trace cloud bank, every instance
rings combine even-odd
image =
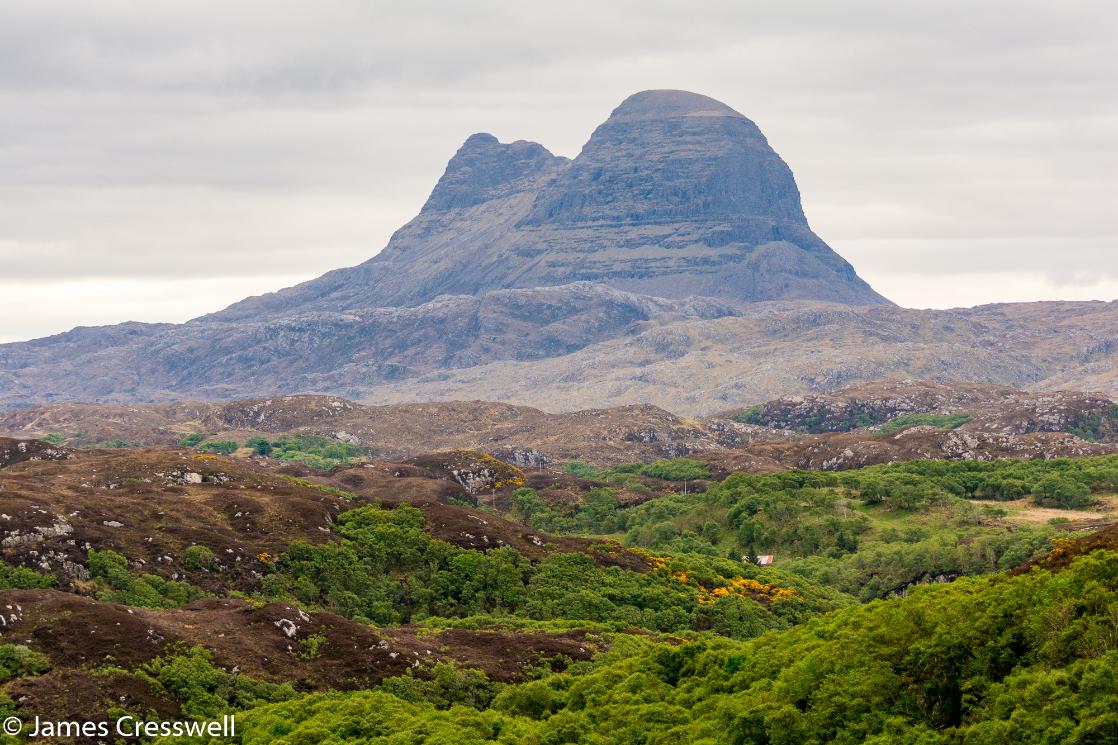
[[[123,321],[182,321],[239,299],[362,261],[381,249],[392,232],[416,213],[456,147],[473,131],[540,142],[558,154],[574,156],[592,131],[627,94],[647,88],[684,88],[718,98],[755,120],[795,172],[812,226],[876,288],[904,306],[941,307],[1033,299],[1118,298],[1118,96],[1118,70],[1111,58],[1118,39],[1118,6],[1105,2],[780,3],[565,2],[561,3],[203,2],[132,3],[91,0],[69,3],[7,2],[0,9],[0,321],[0,342],[24,339],[82,326]]]

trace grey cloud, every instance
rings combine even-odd
[[[559,154],[574,155],[598,123],[629,93],[654,86],[692,89],[720,98],[755,120],[795,171],[812,225],[869,280],[914,271],[936,278],[998,272],[997,295],[1014,272],[1047,278],[1046,293],[1118,276],[1113,198],[1118,188],[1118,73],[1111,59],[1118,35],[1118,9],[1110,2],[743,2],[680,3],[637,1],[541,3],[323,2],[156,3],[92,0],[66,3],[7,2],[0,11],[0,283],[133,277],[152,282],[188,277],[307,277],[369,257],[417,210],[455,148],[473,131],[538,141]],[[34,326],[31,314],[0,328],[0,337],[17,338],[59,329]],[[129,318],[172,321],[165,306],[149,311],[138,301]],[[89,308],[73,307],[70,325],[82,323]]]

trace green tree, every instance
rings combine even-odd
[[[268,456],[272,454],[273,448],[271,443],[267,438],[259,436],[254,436],[246,440],[245,446],[253,450],[254,453],[261,456]]]
[[[1085,507],[1091,503],[1091,491],[1086,485],[1067,476],[1053,474],[1045,477],[1038,481],[1033,488],[1033,502],[1039,506],[1071,509]]]

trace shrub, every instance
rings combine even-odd
[[[140,678],[151,682],[174,697],[180,704],[182,713],[188,717],[201,720],[216,718],[231,710],[242,710],[267,703],[284,701],[296,698],[296,693],[289,683],[279,685],[228,672],[216,666],[209,651],[202,647],[197,646],[186,649],[179,648],[142,666],[136,673]]]
[[[268,456],[272,454],[273,450],[271,442],[263,437],[257,436],[249,438],[245,443],[245,446],[252,449],[255,454],[263,456]]]
[[[87,559],[88,569],[98,585],[97,599],[141,607],[158,608],[173,608],[203,597],[205,593],[185,582],[170,580],[151,574],[136,575],[129,571],[126,557],[112,550],[98,551],[90,548]]]
[[[188,448],[193,448],[200,444],[205,439],[205,435],[201,433],[192,433],[181,438],[178,443],[181,447]]]
[[[567,473],[586,479],[595,479],[599,477],[601,473],[599,469],[592,465],[587,463],[575,461],[564,464],[563,470]]]
[[[971,421],[971,417],[966,413],[941,415],[925,413],[913,413],[898,416],[888,422],[881,427],[879,432],[884,435],[892,434],[901,430],[916,426],[929,426],[944,429],[955,429]]]
[[[213,440],[201,444],[197,449],[203,452],[207,452],[224,455],[229,455],[235,452],[239,446],[235,441],[229,440]]]
[[[351,459],[363,454],[362,448],[352,444],[338,441],[315,435],[300,435],[292,438],[282,437],[264,444],[259,441],[264,438],[254,438],[247,443],[258,453],[282,460],[297,462],[319,470],[327,470],[341,464],[349,463]]]
[[[0,560],[0,589],[43,589],[52,588],[57,585],[57,581],[53,576],[40,573],[23,567],[10,565]]]
[[[766,424],[762,407],[759,405],[755,405],[730,415],[729,418],[738,423],[762,426]]]
[[[20,644],[5,643],[0,645],[0,684],[4,683],[15,678],[42,674],[51,668],[48,658],[42,654]]]
[[[698,479],[709,479],[711,475],[707,462],[692,458],[683,457],[674,459],[656,461],[642,468],[640,473],[646,476],[671,481],[686,481]]]
[[[193,545],[186,549],[184,555],[184,566],[189,569],[197,571],[207,569],[212,567],[215,561],[215,554],[208,547],[200,545]]]

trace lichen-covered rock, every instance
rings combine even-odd
[[[27,461],[36,460],[66,460],[73,457],[73,452],[68,448],[61,447],[39,440],[17,439],[5,437],[0,437],[0,468]]]

